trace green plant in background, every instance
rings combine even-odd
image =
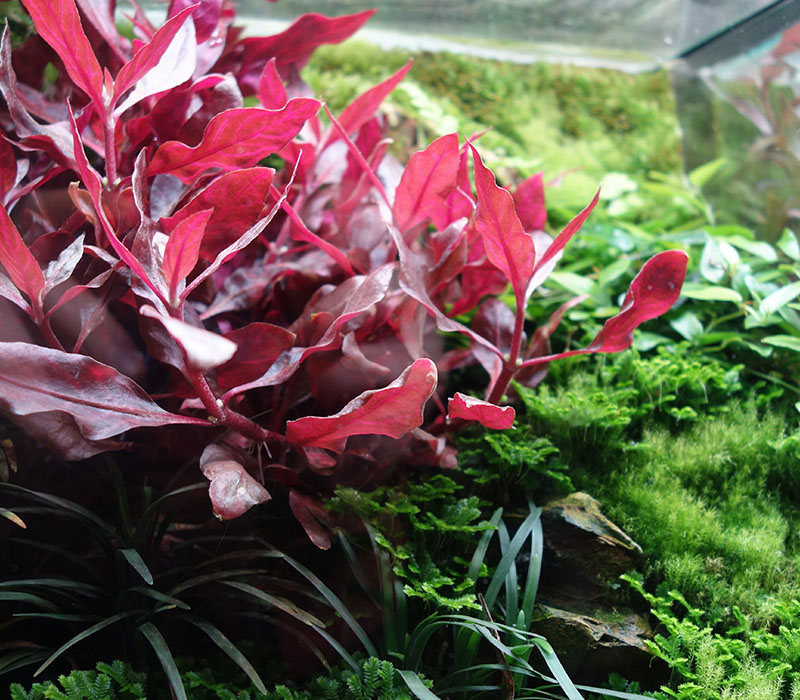
[[[309,682],[304,688],[290,688],[285,685],[278,685],[273,690],[262,693],[250,684],[244,689],[240,681],[225,678],[218,668],[206,665],[202,670],[181,669],[181,678],[190,700],[412,700],[408,688],[391,662],[370,657],[360,663],[355,671],[349,667],[332,669]],[[119,660],[110,664],[98,663],[95,671],[75,671],[59,677],[57,682],[34,683],[28,692],[19,683],[10,686],[11,700],[148,700],[145,692],[146,676]],[[150,698],[168,698],[165,689]]]

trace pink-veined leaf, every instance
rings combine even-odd
[[[318,447],[340,452],[344,449],[347,438],[353,435],[384,435],[397,439],[421,425],[423,418],[423,407],[435,390],[437,382],[436,365],[426,357],[415,361],[393,382],[385,388],[363,392],[335,415],[324,417],[306,417],[286,423],[286,439],[297,447]]]
[[[140,48],[130,61],[121,68],[114,83],[114,100],[120,99],[131,87],[131,92],[115,110],[115,114],[119,115],[138,102],[148,97],[177,86],[190,79],[195,69],[197,43],[194,33],[194,25],[191,15],[197,5],[191,5],[173,17],[159,28],[151,40]]]
[[[260,102],[265,109],[279,109],[285,105],[288,99],[286,90],[277,68],[276,60],[272,58],[266,64],[260,78],[257,95]]]
[[[130,54],[130,41],[117,30],[114,21],[114,12],[117,0],[77,0],[78,9],[103,38],[116,54],[120,61],[124,63]]]
[[[520,368],[530,367],[579,354],[617,352],[628,348],[632,343],[634,330],[642,323],[667,312],[679,297],[686,272],[688,256],[683,250],[668,250],[657,254],[647,261],[631,283],[619,313],[606,321],[603,327],[592,343],[585,348],[526,360],[521,364]]]
[[[23,4],[31,15],[38,34],[52,47],[61,59],[72,81],[91,98],[100,113],[103,108],[103,73],[89,41],[83,29],[74,0],[23,0]]]
[[[193,13],[193,22],[195,26],[198,44],[206,41],[218,29],[222,8],[223,0],[171,0],[167,15],[170,19],[192,6],[196,8]]]
[[[210,481],[209,494],[215,516],[220,520],[229,520],[239,517],[252,507],[271,500],[269,492],[249,474],[241,462],[242,458],[231,449],[217,444],[211,444],[206,447],[200,459],[200,468],[205,477]]]
[[[531,176],[518,185],[513,194],[515,209],[526,232],[544,230],[547,219],[543,178],[543,173],[539,172]]]
[[[398,249],[400,270],[399,285],[404,292],[424,306],[434,317],[438,328],[445,332],[456,332],[466,335],[472,340],[484,346],[489,350],[502,358],[502,352],[487,340],[464,325],[446,316],[436,305],[431,298],[425,283],[425,276],[427,268],[424,257],[410,250],[399,230],[394,225],[388,224],[388,228],[393,241]]]
[[[206,209],[214,210],[206,226],[200,249],[200,257],[208,261],[213,260],[220,251],[238,239],[259,217],[265,206],[275,171],[265,167],[254,167],[226,173],[216,179],[173,215],[160,220],[161,225],[169,235],[186,218]]]
[[[40,293],[44,286],[45,282],[42,272],[32,253],[22,239],[16,227],[4,207],[0,206],[0,262],[3,266],[16,287],[27,296],[34,308],[39,308],[41,304]]]
[[[406,65],[389,78],[360,95],[343,110],[339,118],[339,122],[344,130],[349,134],[353,134],[364,124],[371,119],[382,102],[394,89],[411,68],[413,60],[409,60]]]
[[[223,263],[239,251],[245,248],[259,236],[272,220],[281,207],[293,183],[294,173],[293,173],[284,191],[278,198],[271,210],[257,221],[234,241],[218,253],[210,265],[201,272],[195,278],[184,290],[181,295],[181,301],[185,300],[189,294],[209,277],[215,273]]]
[[[200,211],[185,218],[173,229],[165,246],[163,257],[163,272],[170,291],[170,299],[175,299],[179,285],[193,270],[198,260],[201,243],[209,220],[214,212],[211,208]]]
[[[72,132],[74,154],[76,166],[83,183],[90,195],[96,214],[99,218],[103,229],[114,251],[118,256],[158,298],[164,305],[168,305],[163,293],[150,278],[141,263],[125,245],[121,242],[108,219],[102,204],[102,196],[103,190],[100,176],[89,162],[82,145],[76,121],[71,109],[68,110]]]
[[[44,274],[45,283],[43,288],[42,299],[44,300],[45,295],[51,290],[67,280],[72,274],[75,268],[82,257],[84,252],[84,235],[82,234],[62,250],[57,257],[49,263],[45,269]]]
[[[166,330],[182,350],[189,366],[200,371],[207,371],[225,363],[233,356],[237,348],[236,344],[229,339],[200,327],[194,326],[179,319],[161,314],[153,307],[148,304],[139,308],[139,313],[146,317],[154,319],[163,325]]]
[[[457,392],[448,401],[448,419],[459,419],[479,422],[487,428],[500,430],[513,428],[515,416],[514,407],[508,406],[503,407]]]
[[[493,173],[485,167],[476,149],[470,144],[473,155],[475,183],[477,195],[477,206],[474,219],[474,226],[480,235],[489,261],[507,276],[513,288],[518,304],[522,304],[526,288],[533,274],[535,261],[535,252],[532,238],[524,229],[515,211],[511,194],[508,190],[497,185]]]
[[[244,108],[227,110],[213,117],[206,127],[201,143],[194,147],[175,141],[166,142],[157,149],[148,169],[148,175],[168,173],[177,177],[186,183],[190,183],[207,169],[217,167],[227,171],[250,167],[263,158],[279,150],[298,134],[306,120],[316,114],[320,104],[316,99],[296,98],[288,102],[283,109],[272,111],[259,108]]]
[[[561,254],[566,245],[575,233],[579,230],[594,208],[599,200],[599,189],[591,202],[569,222],[547,248],[543,255],[539,256],[536,262],[534,270],[526,289],[524,298],[526,303],[533,293],[551,273],[557,259]]]
[[[447,199],[455,188],[460,158],[458,139],[457,134],[449,134],[436,140],[425,149],[412,155],[396,189],[393,210],[395,223],[400,231],[404,233],[427,217],[433,208],[445,206]]]
[[[225,338],[237,344],[236,352],[229,361],[217,368],[217,383],[221,390],[226,390],[244,384],[261,376],[269,369],[282,353],[293,346],[295,339],[295,334],[283,328],[268,323],[254,322],[225,334]]]
[[[271,59],[275,57],[279,71],[294,65],[297,70],[303,67],[315,49],[322,45],[342,42],[354,33],[374,14],[375,10],[369,10],[355,14],[332,18],[313,13],[304,14],[285,30],[279,34],[268,37],[252,37],[243,39],[240,43],[243,48],[243,64],[238,77],[244,96],[255,94],[258,86],[257,82],[265,64]]]
[[[26,429],[39,422],[54,429],[35,435],[58,454],[67,459],[77,459],[112,447],[105,443],[96,444],[130,429],[144,427],[156,427],[173,424],[208,425],[206,421],[170,413],[155,404],[137,384],[111,367],[84,356],[19,342],[0,342],[0,409],[13,421],[24,423]]]

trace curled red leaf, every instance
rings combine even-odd
[[[248,473],[238,457],[231,449],[211,443],[204,451],[200,460],[200,467],[205,477],[210,480],[209,495],[215,516],[221,520],[230,520],[241,516],[253,506],[269,501],[271,497],[268,491]]]
[[[510,406],[502,407],[458,392],[448,400],[448,419],[459,419],[479,422],[486,427],[492,429],[512,429],[515,417],[515,409]]]
[[[436,366],[430,359],[418,359],[386,388],[364,392],[350,402],[339,413],[326,417],[306,417],[287,423],[286,437],[289,442],[298,447],[321,447],[337,452],[343,451],[347,438],[352,435],[384,435],[397,439],[421,425],[423,418],[422,410],[435,389],[437,382]]]

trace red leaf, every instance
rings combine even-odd
[[[193,368],[202,371],[206,371],[223,364],[230,360],[237,348],[235,343],[222,336],[198,326],[194,326],[179,319],[161,314],[153,307],[148,304],[139,308],[139,313],[143,316],[157,320],[182,350],[188,365]]]
[[[519,368],[529,367],[580,354],[617,352],[627,348],[632,344],[634,330],[642,323],[658,316],[669,310],[679,296],[686,272],[688,256],[683,250],[669,250],[657,254],[647,261],[632,282],[626,295],[620,312],[607,321],[594,341],[586,348],[525,360]]]
[[[321,502],[317,499],[309,496],[295,489],[290,489],[289,498],[289,503],[294,515],[305,531],[312,543],[321,549],[326,550],[331,547],[331,533],[323,524],[327,514]]]
[[[187,217],[178,224],[171,233],[165,248],[163,258],[163,272],[170,291],[170,299],[175,300],[179,284],[191,273],[197,263],[201,244],[207,224],[213,213],[213,209],[205,209]]]
[[[373,87],[357,97],[354,101],[343,110],[339,118],[339,122],[344,130],[349,134],[353,134],[365,123],[371,119],[385,97],[390,94],[410,69],[414,60],[410,60],[407,64],[388,79]]]
[[[220,520],[230,520],[241,516],[253,506],[269,501],[271,497],[268,491],[249,474],[241,462],[241,458],[231,449],[212,443],[206,447],[200,459],[200,467],[205,477],[210,480],[209,495],[215,516]]]
[[[103,38],[117,55],[121,62],[125,62],[129,56],[131,42],[117,31],[114,20],[116,0],[77,0],[77,5],[81,13]]]
[[[424,150],[412,155],[404,171],[395,193],[393,212],[396,225],[404,233],[427,217],[433,208],[445,206],[448,196],[455,190],[460,157],[457,134],[449,134],[436,140]]]
[[[512,429],[516,411],[510,406],[502,407],[458,392],[448,400],[448,419],[461,419],[469,421],[477,421],[486,427],[492,429]]]
[[[38,33],[56,52],[61,59],[72,81],[86,93],[95,104],[98,111],[102,111],[103,73],[89,41],[83,29],[74,0],[23,0],[24,5],[30,14]]]
[[[354,33],[374,14],[375,10],[370,10],[359,13],[335,18],[329,18],[316,13],[304,14],[284,31],[271,37],[254,37],[243,39],[240,43],[243,48],[243,64],[239,76],[239,82],[245,96],[255,94],[257,87],[256,81],[268,60],[275,57],[279,69],[293,65],[299,70],[307,61],[316,48],[322,45],[342,42]]]
[[[4,202],[7,194],[14,186],[16,182],[17,170],[17,164],[14,149],[4,136],[0,136],[0,205]]]
[[[543,179],[543,173],[539,172],[528,178],[518,185],[513,195],[513,199],[516,212],[526,231],[536,231],[543,230],[546,224],[547,217]]]
[[[266,64],[259,80],[258,94],[258,99],[265,108],[273,110],[282,108],[287,102],[288,98],[284,84],[277,69],[276,59],[272,58]]]
[[[214,209],[201,241],[200,256],[205,260],[213,260],[220,251],[240,237],[258,218],[264,208],[275,171],[270,168],[256,167],[226,173],[216,179],[189,202],[172,216],[159,220],[165,231],[169,234],[185,219],[203,210]]]
[[[222,7],[222,0],[171,0],[167,16],[171,18],[180,12],[190,7],[194,6],[193,22],[195,26],[197,37],[197,42],[201,43],[207,40],[217,29],[219,23]]]
[[[525,302],[529,299],[533,292],[549,275],[553,268],[557,256],[561,254],[564,248],[574,234],[579,230],[594,208],[599,199],[599,189],[590,204],[570,221],[548,247],[544,253],[536,262],[533,274],[525,292]]]
[[[592,352],[615,352],[625,349],[632,344],[634,329],[644,322],[667,312],[679,297],[686,272],[689,256],[682,250],[668,250],[655,255],[645,263],[630,285],[623,302],[620,312],[606,322],[598,335],[586,350]]]
[[[230,360],[217,369],[217,382],[222,391],[244,384],[261,376],[267,371],[282,353],[293,346],[296,336],[286,329],[267,323],[255,322],[225,334],[225,338],[234,342],[237,346],[236,352]]]
[[[35,308],[39,308],[41,304],[39,297],[40,292],[44,286],[45,281],[41,270],[33,255],[24,242],[4,207],[0,206],[0,262],[3,266],[16,287],[25,294]]]
[[[134,89],[114,112],[119,114],[143,99],[179,85],[192,77],[196,64],[196,50],[197,42],[194,35],[194,25],[191,20],[191,15],[196,6],[191,6],[174,16],[160,28],[149,42],[140,48],[130,61],[121,68],[114,82],[114,101],[118,99],[133,86]]]
[[[194,148],[177,141],[167,142],[158,148],[148,169],[148,175],[170,173],[188,184],[209,168],[218,167],[225,171],[250,167],[263,158],[279,150],[298,134],[306,120],[316,113],[320,105],[315,99],[297,98],[288,102],[283,109],[274,111],[257,108],[245,108],[228,110],[213,117],[206,127],[201,143]]]
[[[437,376],[435,363],[428,359],[418,359],[410,366],[390,385],[382,389],[363,392],[336,414],[328,417],[307,417],[288,422],[286,428],[286,439],[297,447],[319,447],[338,452],[343,450],[348,437],[352,435],[384,435],[397,439],[422,424],[424,406],[436,388]]]
[[[42,419],[61,427],[46,436],[48,446],[66,459],[76,459],[102,450],[91,451],[91,443],[109,438],[131,429],[142,427],[156,427],[173,424],[209,425],[206,421],[169,413],[155,404],[137,384],[114,369],[88,357],[24,343],[0,343],[0,410],[13,420],[17,417],[29,417],[28,425]]]
[[[533,240],[525,231],[515,211],[511,194],[504,188],[498,186],[491,171],[485,167],[476,149],[471,145],[475,170],[475,182],[477,194],[477,206],[473,225],[480,235],[489,261],[506,275],[510,281],[519,304],[522,304],[526,288],[534,270],[535,256]]]

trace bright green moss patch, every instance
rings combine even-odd
[[[520,65],[443,53],[417,53],[410,73],[386,102],[390,106],[416,121],[420,140],[427,143],[435,136],[457,129],[464,136],[490,128],[480,143],[492,152],[489,161],[493,166],[506,166],[524,175],[543,169],[548,179],[577,168],[563,184],[548,193],[553,204],[566,207],[583,206],[593,194],[601,177],[612,170],[644,175],[649,171],[676,172],[680,170],[680,141],[667,72],[632,75],[614,71],[545,64]],[[409,53],[397,50],[384,51],[358,40],[317,50],[303,76],[334,111],[340,110],[363,90],[389,76],[407,62]]]

